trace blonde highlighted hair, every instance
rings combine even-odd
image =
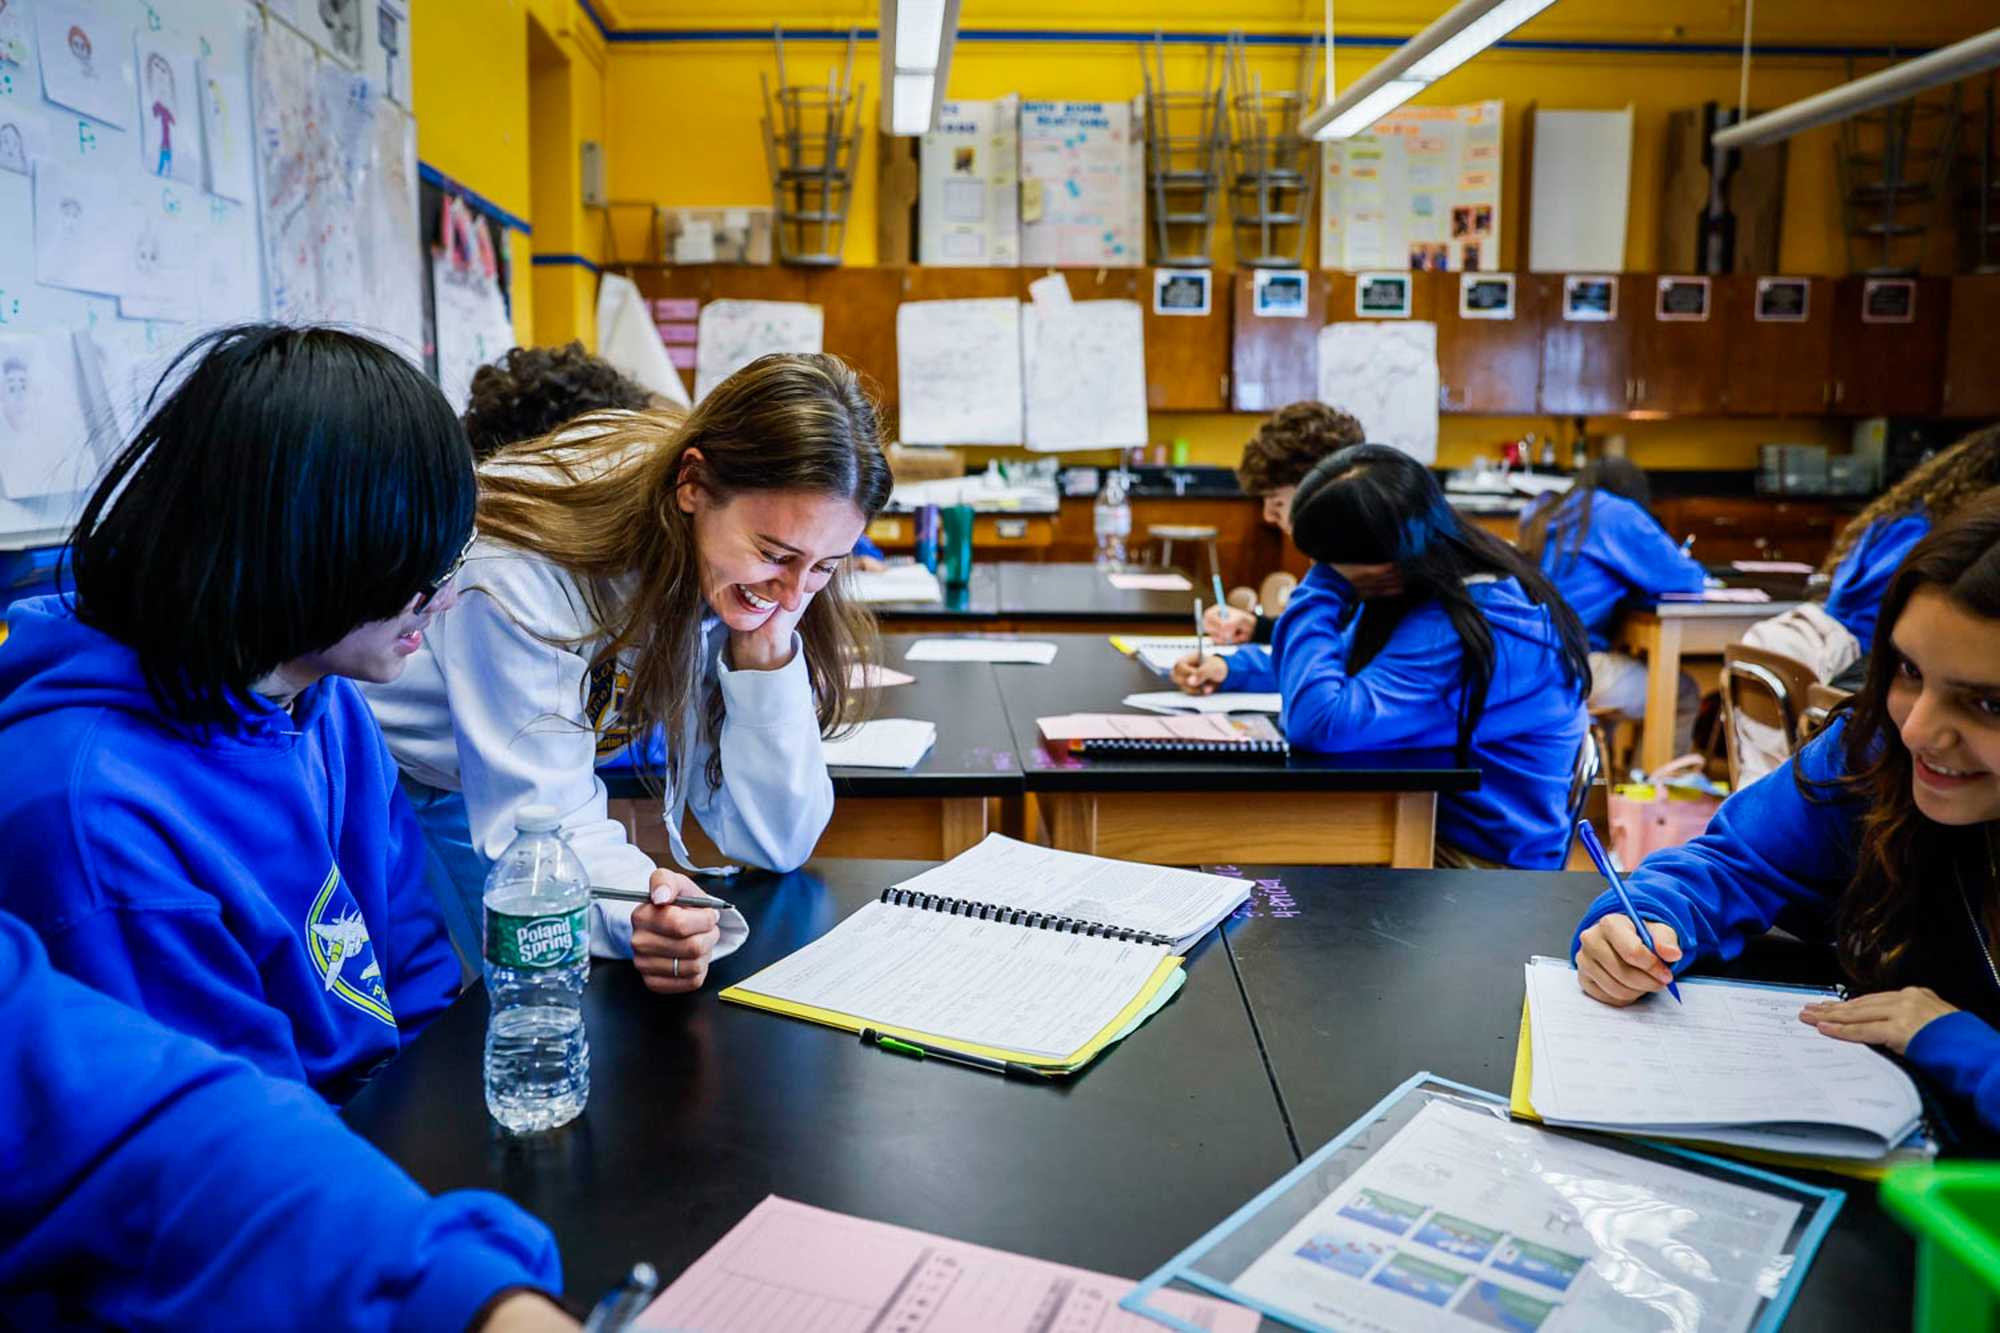
[[[867,520],[885,504],[892,483],[881,447],[877,409],[855,372],[831,354],[781,354],[762,357],[720,384],[690,412],[676,408],[588,413],[547,436],[507,446],[481,472],[478,518],[481,533],[550,560],[576,578],[604,643],[593,653],[593,669],[629,654],[635,665],[614,726],[637,739],[661,726],[677,786],[695,737],[686,733],[690,716],[711,739],[719,739],[722,717],[719,686],[697,699],[705,674],[700,654],[705,607],[691,518],[677,503],[678,486],[692,482],[723,503],[746,491],[800,491],[848,499]],[[873,614],[846,597],[843,572],[814,596],[798,625],[821,733],[830,733],[854,713],[848,663],[875,657]],[[721,782],[719,745],[707,766],[711,786]]]

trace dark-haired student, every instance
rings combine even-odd
[[[1572,947],[1584,992],[1610,1005],[1632,1004],[1699,960],[1735,958],[1748,940],[1777,925],[1804,939],[1829,941],[1858,999],[1804,1006],[1799,1018],[1830,1036],[1887,1047],[1972,1110],[1987,1131],[2000,1131],[2000,869],[1996,865],[1996,834],[2000,834],[2000,495],[1972,504],[1914,548],[1888,586],[1862,692],[1782,770],[1730,797],[1699,839],[1649,857],[1628,877],[1629,891],[1661,954],[1651,957],[1609,894],[1590,905]]]
[[[387,1158],[346,1128],[322,1099],[296,1082],[272,1078],[54,970],[33,931],[0,911],[0,1163],[0,1327],[28,1329],[391,1330],[475,1330],[479,1333],[556,1333],[578,1327],[546,1294],[562,1287],[557,1249],[546,1228],[503,1197],[469,1191],[432,1198]]]
[[[1318,462],[1340,449],[1365,442],[1363,426],[1352,415],[1315,401],[1289,404],[1264,421],[1243,448],[1236,475],[1244,494],[1261,499],[1263,521],[1290,536],[1290,503],[1299,484]],[[1206,632],[1219,644],[1270,643],[1276,617],[1229,606],[1209,606],[1203,613]]]
[[[1821,567],[1831,578],[1825,605],[1826,612],[1853,634],[1861,657],[1869,656],[1885,591],[1904,558],[1927,533],[1990,488],[2000,484],[2000,424],[1977,431],[1925,461],[1861,511],[1842,532]]]
[[[1467,523],[1450,508],[1429,469],[1397,449],[1373,444],[1345,448],[1317,465],[1298,486],[1290,511],[1293,541],[1314,563],[1277,622],[1270,650],[1246,645],[1230,657],[1184,658],[1173,673],[1183,690],[1279,690],[1285,736],[1301,749],[1331,753],[1387,749],[1435,751],[1482,771],[1480,788],[1439,799],[1438,864],[1552,868],[1563,864],[1570,841],[1566,801],[1574,764],[1588,724],[1583,702],[1588,670],[1582,626],[1535,567],[1501,540]]]
[[[1607,458],[1590,462],[1577,475],[1571,490],[1532,509],[1522,524],[1518,545],[1524,556],[1535,562],[1582,621],[1588,637],[1592,686],[1587,705],[1594,711],[1608,711],[1635,722],[1644,720],[1647,694],[1647,665],[1626,654],[1611,651],[1610,635],[1622,610],[1631,603],[1657,600],[1662,594],[1700,592],[1705,586],[1705,570],[1680,549],[1650,511],[1650,486],[1644,471],[1625,458]],[[1692,676],[1681,673],[1675,722],[1676,754],[1688,752],[1700,693]]]
[[[451,597],[450,581],[472,537],[476,483],[462,428],[438,388],[391,350],[343,331],[258,325],[216,332],[187,348],[167,377],[176,380],[90,496],[71,540],[75,592],[15,603],[0,656],[0,752],[11,757],[0,798],[0,906],[30,923],[60,970],[274,1075],[305,1082],[338,1104],[458,994],[461,970],[428,885],[422,835],[397,788],[397,768],[353,679],[393,680]]]

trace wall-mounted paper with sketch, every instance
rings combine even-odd
[[[118,177],[45,159],[35,165],[34,182],[35,280],[48,285],[112,295],[127,289],[139,246],[139,221],[136,209]]]
[[[0,9],[0,66],[14,66],[17,71],[28,67],[31,57],[34,38],[30,23],[30,15],[19,2]]]
[[[48,137],[43,122],[35,116],[24,113],[23,108],[0,101],[0,170],[21,175],[30,175],[34,162],[47,156],[49,151]]]
[[[1144,174],[1143,116],[1128,103],[1030,101],[1021,107],[1021,256],[1024,266],[1137,267],[1144,263]]]
[[[490,363],[515,345],[514,334],[496,275],[483,271],[478,263],[455,265],[448,254],[437,254],[432,262],[436,320],[436,342],[440,386],[455,412],[462,411],[469,400],[472,377],[479,367]]]
[[[119,24],[99,6],[64,0],[35,0],[37,51],[41,66],[43,91],[48,100],[121,129],[131,125],[135,103],[130,20]]]
[[[1043,452],[1145,445],[1148,428],[1142,307],[1135,301],[1102,300],[1053,305],[1029,304],[1022,307],[1026,448]]]
[[[423,296],[424,267],[420,236],[415,120],[399,108],[379,101],[374,104],[368,165],[360,195],[360,249],[366,298],[361,325],[421,365],[425,338]]]
[[[746,300],[721,300],[704,303],[699,314],[695,398],[698,403],[718,384],[759,357],[773,353],[822,351],[824,316],[821,306],[801,303]]]
[[[188,321],[199,315],[198,283],[202,243],[204,199],[201,192],[166,180],[135,192],[129,203],[137,228],[128,280],[119,297],[119,312],[122,318]],[[234,262],[244,264],[245,256],[237,255]]]
[[[156,32],[141,28],[135,36],[135,67],[139,96],[137,107],[141,167],[149,174],[200,187],[204,177],[195,46],[191,40],[169,28]]]
[[[264,24],[252,38],[251,87],[258,159],[257,175],[270,315],[279,321],[308,321],[316,317],[319,290],[315,197],[318,158],[313,50],[309,42],[282,24]]]
[[[1020,302],[1011,298],[905,302],[898,307],[897,330],[900,440],[916,444],[1020,444],[1024,439]]]
[[[1340,269],[1492,270],[1500,267],[1503,102],[1488,101],[1455,107],[1402,107],[1383,117],[1368,133],[1323,146],[1321,266]]]
[[[1438,436],[1438,373],[1436,325],[1426,321],[1397,321],[1336,322],[1321,329],[1318,344],[1318,394],[1320,401],[1349,413],[1362,423],[1369,441],[1391,444],[1427,464],[1436,460]]]
[[[923,135],[920,148],[919,261],[926,266],[1015,266],[1019,261],[1019,98],[1013,95],[989,101],[948,100],[941,104],[936,128]]]
[[[208,52],[196,62],[202,138],[208,189],[213,193],[238,202],[255,202],[255,184],[247,74],[248,35],[231,34],[228,39],[212,43]]]
[[[90,485],[96,463],[81,452],[85,432],[76,376],[72,336],[64,331],[28,335],[0,333],[0,494],[15,500],[74,492]]]

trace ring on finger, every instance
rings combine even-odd
[[[679,963],[680,959],[676,958],[672,960],[672,975],[677,979],[680,974]]]

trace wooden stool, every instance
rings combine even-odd
[[[1212,525],[1150,524],[1147,529],[1148,538],[1160,542],[1160,566],[1167,569],[1173,569],[1173,546],[1176,541],[1205,543],[1208,551],[1209,566],[1207,571],[1195,570],[1186,571],[1198,585],[1203,573],[1219,574],[1218,528]]]

